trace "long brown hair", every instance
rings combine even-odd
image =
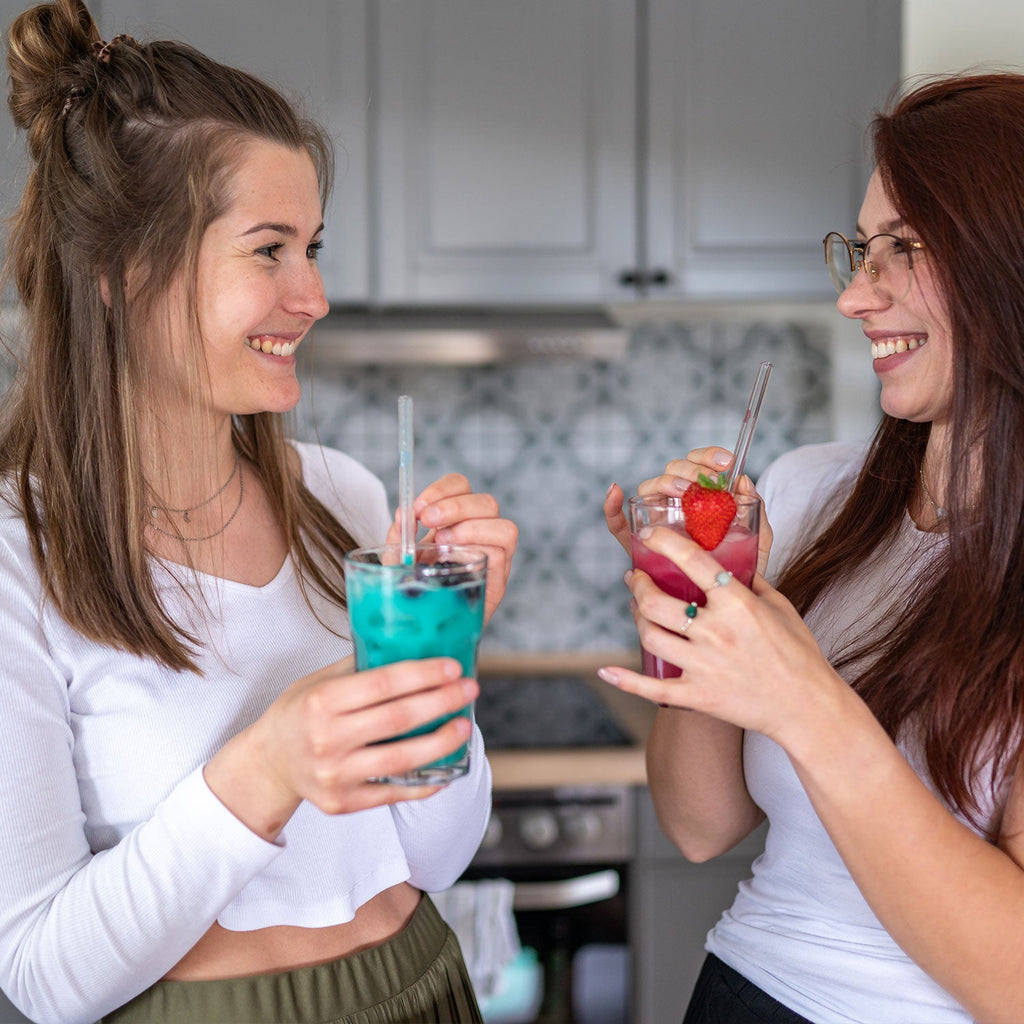
[[[1024,722],[1024,76],[997,72],[934,80],[919,85],[873,121],[874,156],[884,187],[899,214],[925,244],[929,265],[945,297],[953,339],[953,392],[947,478],[948,546],[915,586],[901,615],[894,616],[887,635],[867,637],[844,661],[870,654],[870,665],[852,683],[893,738],[910,727],[923,744],[927,767],[941,795],[980,826],[977,786],[989,759],[994,759],[993,791],[1017,766]],[[786,568],[779,587],[804,613],[835,576],[849,574],[897,529],[915,492],[930,426],[883,417],[853,491],[833,523]]]
[[[67,621],[86,637],[182,669],[195,669],[196,639],[165,613],[154,588],[144,535],[147,483],[143,476],[136,402],[145,389],[149,364],[138,334],[176,277],[194,283],[200,242],[209,224],[226,210],[232,173],[250,139],[268,140],[309,154],[316,168],[324,203],[331,185],[332,151],[325,133],[267,84],[174,41],[143,44],[122,36],[105,45],[89,12],[80,0],[58,0],[26,10],[10,27],[7,59],[11,80],[9,104],[16,125],[25,130],[31,165],[23,197],[10,229],[6,274],[17,286],[27,322],[26,349],[0,423],[0,474],[16,484],[12,500],[24,516],[47,596]],[[281,417],[263,413],[233,419],[235,448],[254,463],[283,528],[305,592],[308,583],[343,605],[342,554],[355,545],[351,536],[303,484],[292,464]],[[192,357],[198,382],[203,386],[201,345],[197,340]],[[188,316],[197,329],[194,288]],[[126,282],[134,271],[131,303]]]

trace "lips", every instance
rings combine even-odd
[[[871,354],[873,359],[883,359],[896,354],[912,351],[926,344],[928,339],[921,336],[892,336],[871,341]]]
[[[291,356],[298,345],[298,339],[284,339],[278,336],[266,335],[259,335],[246,338],[245,342],[246,346],[256,351],[279,356]]]

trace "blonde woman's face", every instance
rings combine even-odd
[[[318,180],[309,154],[262,140],[249,143],[233,181],[233,197],[226,212],[209,226],[199,250],[195,292],[208,382],[207,410],[214,419],[263,412],[283,412],[294,408],[300,397],[295,351],[315,322],[329,311],[317,262],[322,226]],[[187,374],[189,338],[186,292],[179,282],[167,297],[169,336],[160,340],[166,359],[157,358],[160,396],[165,415],[175,413],[165,405],[174,395],[190,410],[195,400],[193,375]]]

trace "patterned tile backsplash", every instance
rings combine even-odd
[[[306,364],[303,399],[297,412],[298,436],[343,449],[369,466],[386,484],[393,505],[397,500],[397,397],[412,394],[415,404],[415,474],[418,487],[452,470],[465,473],[476,490],[490,491],[520,528],[520,543],[506,599],[485,632],[483,646],[489,650],[594,650],[635,646],[636,637],[622,576],[629,559],[606,530],[601,509],[607,485],[616,480],[627,494],[689,448],[712,443],[734,444],[759,362],[769,359],[775,364],[747,466],[754,478],[774,456],[797,445],[831,438],[831,354],[828,333],[814,326],[786,323],[733,325],[719,322],[651,323],[633,328],[626,358],[612,362],[553,357],[479,368],[324,366]]]

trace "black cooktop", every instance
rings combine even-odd
[[[521,675],[489,675],[480,680],[481,692],[476,704],[475,715],[487,748],[494,750],[563,747],[626,746],[634,744],[633,738],[621,728],[588,682],[576,675],[545,675],[537,678]]]

